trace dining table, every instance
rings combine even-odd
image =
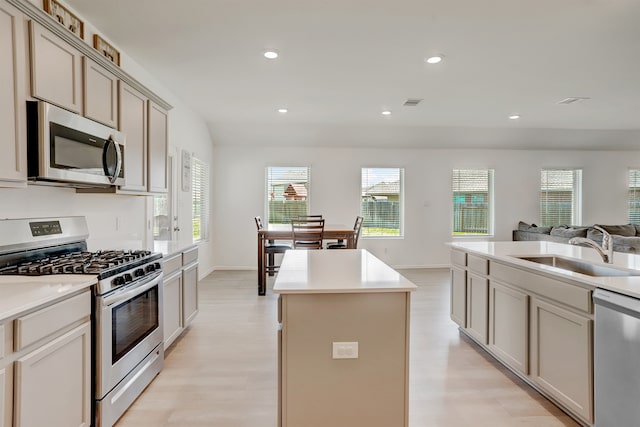
[[[266,244],[276,241],[293,241],[293,236],[291,224],[271,224],[257,231],[258,247],[258,295],[262,296],[266,295],[266,282],[267,284],[266,267],[267,263]],[[341,224],[325,224],[323,235],[323,240],[341,240],[345,241],[348,249],[355,249],[356,245],[355,238],[355,233],[352,226]],[[269,258],[269,264],[273,265],[275,259]],[[269,257],[274,257],[274,254],[269,254]]]

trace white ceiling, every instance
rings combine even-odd
[[[208,121],[214,144],[227,145],[241,144],[314,146],[483,147],[598,149],[640,149],[640,0],[178,0],[68,0],[69,4]],[[440,65],[426,65],[424,57],[443,52],[445,59]],[[588,101],[567,105],[556,104],[566,97],[591,97]],[[261,55],[265,49],[278,49],[281,58],[269,61]],[[425,99],[418,107],[402,107],[407,98]],[[512,112],[523,115],[519,121],[507,120]],[[286,116],[275,111],[281,106],[290,109]],[[380,114],[384,108],[394,112],[389,118]]]

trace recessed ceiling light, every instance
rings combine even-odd
[[[441,62],[443,60],[444,56],[445,55],[438,54],[440,55],[436,55],[426,58],[425,61],[429,64],[437,64]]]
[[[277,51],[273,50],[268,50],[263,53],[263,54],[265,58],[270,59],[274,59],[278,58],[279,55]]]
[[[511,120],[516,120],[521,118],[521,116],[517,114],[514,114],[507,117]]]
[[[288,109],[284,108],[279,108],[277,111],[282,114],[286,114],[288,111]]]
[[[391,115],[391,111],[389,110],[383,110],[381,114],[385,116],[387,116]]]

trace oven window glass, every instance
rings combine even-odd
[[[124,356],[130,350],[155,330],[159,326],[158,311],[158,285],[147,291],[119,305],[112,310],[112,364],[114,364]]]

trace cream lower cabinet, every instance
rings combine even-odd
[[[532,366],[531,375],[536,384],[578,415],[588,420],[593,421],[593,321],[588,317],[580,315],[547,301],[537,298],[532,298],[531,328]]]
[[[7,367],[0,369],[0,426],[5,427],[9,427],[11,424],[11,418],[7,419],[7,410],[11,404],[10,396],[11,390],[6,390],[8,382],[7,375]]]
[[[488,344],[488,290],[489,280],[468,270],[467,275],[467,321],[466,332],[483,344]]]
[[[193,320],[197,314],[199,306],[198,291],[198,262],[192,262],[183,268],[182,278],[183,292],[183,319],[184,327],[187,327]]]
[[[92,421],[91,414],[92,395],[91,390],[91,292],[88,290],[53,304],[21,315],[6,325],[12,326],[11,330],[4,328],[3,332],[10,339],[5,341],[5,363],[0,382],[4,382],[4,406],[0,411],[4,411],[4,416],[0,418],[6,423],[1,425],[19,427],[57,426],[64,427],[89,427]]]
[[[198,312],[198,247],[192,247],[163,258],[164,286],[163,304],[164,324],[164,348],[167,349],[193,320]]]
[[[466,269],[453,265],[451,269],[451,288],[450,315],[451,319],[461,327],[466,328],[466,302],[467,286]]]
[[[15,396],[15,427],[42,426],[52,426],[87,427],[91,425],[91,324],[87,322],[16,361]]]
[[[529,299],[528,295],[518,290],[491,280],[489,288],[489,347],[502,361],[523,374],[527,375],[529,370],[528,355]]]
[[[163,281],[164,285],[164,292],[163,296],[164,300],[164,346],[165,350],[173,343],[183,330],[182,313],[182,271],[178,271],[165,277]]]
[[[27,177],[26,126],[26,81],[28,77],[26,66],[26,39],[24,29],[24,15],[4,0],[0,0],[0,58],[0,105],[0,150],[2,154],[0,158],[0,186],[7,187],[21,187],[26,186]]]

